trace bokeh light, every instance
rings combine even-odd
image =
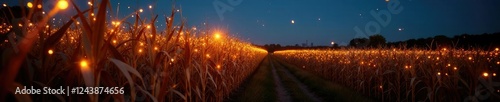
[[[28,2],[27,5],[28,8],[33,8],[33,3],[32,2]]]
[[[63,10],[67,8],[69,5],[68,6],[68,1],[64,0],[59,0],[57,4],[57,6],[58,8]]]

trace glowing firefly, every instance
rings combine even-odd
[[[67,8],[68,6],[68,1],[64,0],[59,0],[59,3],[58,1],[57,6],[58,8],[63,10]]]
[[[51,50],[48,50],[48,54],[51,55],[53,54],[53,50],[49,49]]]
[[[32,2],[28,2],[27,5],[28,8],[32,8],[33,6]]]

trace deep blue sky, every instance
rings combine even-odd
[[[229,30],[230,34],[236,36],[241,39],[257,44],[262,44],[277,43],[283,45],[291,45],[304,43],[307,40],[315,45],[329,45],[332,40],[339,44],[346,44],[352,39],[357,37],[354,27],[358,26],[364,32],[365,25],[371,21],[377,21],[370,13],[371,9],[377,12],[388,10],[387,3],[385,0],[241,0],[242,2],[236,5],[232,5],[227,1],[239,1],[237,0],[176,0],[176,7],[182,9],[183,17],[187,18],[188,25],[198,27],[199,29],[222,28]],[[404,10],[398,14],[391,14],[391,20],[386,27],[381,27],[380,32],[389,41],[399,41],[414,38],[431,37],[437,35],[446,35],[450,37],[459,34],[467,33],[474,34],[500,32],[500,0],[399,0],[401,6]],[[143,17],[150,18],[151,12],[159,14],[160,21],[157,26],[164,22],[163,15],[169,15],[172,5],[171,0],[111,0],[114,11],[120,2],[119,18],[132,13],[134,9],[144,8]],[[218,1],[234,9],[223,13],[223,21],[219,16],[213,4]],[[88,7],[86,0],[78,0],[77,3],[82,8]],[[11,5],[16,5],[18,1],[1,1]],[[153,5],[153,11],[149,10],[148,5]],[[74,15],[68,10],[66,15]],[[290,22],[294,20],[294,25]],[[208,26],[203,26],[204,22]],[[113,11],[113,15],[117,14]],[[51,2],[51,0],[45,0]]]

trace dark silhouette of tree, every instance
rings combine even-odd
[[[480,34],[465,34],[457,35],[452,37],[448,37],[443,35],[439,35],[432,37],[427,38],[411,39],[404,41],[392,42],[388,43],[389,46],[394,47],[399,47],[404,46],[408,48],[418,48],[435,50],[439,50],[443,48],[449,48],[469,50],[474,49],[491,50],[496,48],[500,48],[500,40],[498,40],[500,37],[500,32],[496,32],[498,33],[486,34],[488,33]]]
[[[378,34],[375,35],[373,35],[369,37],[369,42],[368,46],[373,48],[377,47],[381,47],[385,46],[386,42],[385,36],[384,38],[382,35]]]
[[[349,43],[349,46],[354,47],[361,48],[366,47],[369,43],[369,39],[365,38],[356,38],[352,39]]]
[[[270,45],[266,44],[264,46],[266,50],[270,53],[274,53],[273,52],[282,48],[280,44],[268,44]]]
[[[437,45],[432,47],[435,47],[431,49],[436,49],[436,48],[440,49],[443,48],[447,48],[451,47],[451,41],[452,43],[451,39],[446,36],[442,35],[438,35],[433,38],[434,40],[434,44]]]

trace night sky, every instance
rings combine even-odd
[[[196,27],[200,29],[222,28],[228,30],[230,34],[243,40],[258,44],[266,44],[275,43],[283,45],[292,45],[304,43],[307,41],[316,45],[328,45],[333,41],[341,45],[347,45],[350,40],[356,37],[367,37],[356,33],[354,29],[356,26],[360,28],[362,32],[365,32],[365,25],[370,24],[377,24],[380,28],[380,33],[389,41],[400,41],[415,38],[432,37],[436,35],[446,35],[450,37],[456,35],[465,33],[472,34],[476,34],[500,32],[500,0],[494,0],[392,0],[388,2],[384,0],[269,0],[176,0],[176,9],[181,9],[183,16],[187,19],[188,27]],[[172,0],[111,0],[113,9],[112,16],[116,15],[116,9],[119,3],[119,9],[118,18],[122,18],[141,8],[144,9],[143,17],[150,19],[152,13],[160,15],[158,25],[164,25],[164,15],[170,15],[172,4]],[[396,14],[389,12],[391,19],[386,26],[382,26],[370,12],[373,11],[377,13],[388,11],[388,3],[396,3],[400,2],[398,9],[402,9],[401,13]],[[77,4],[82,8],[88,8],[87,0],[77,0]],[[18,1],[14,0],[0,1],[9,5],[19,5]],[[71,8],[61,14],[64,17],[75,14]],[[52,0],[43,0],[47,2],[44,6],[47,10],[54,4]],[[217,13],[217,6],[220,10],[226,8],[224,13]],[[376,28],[370,27],[372,33]],[[381,16],[384,21],[387,17]],[[153,7],[150,11],[149,4]]]

